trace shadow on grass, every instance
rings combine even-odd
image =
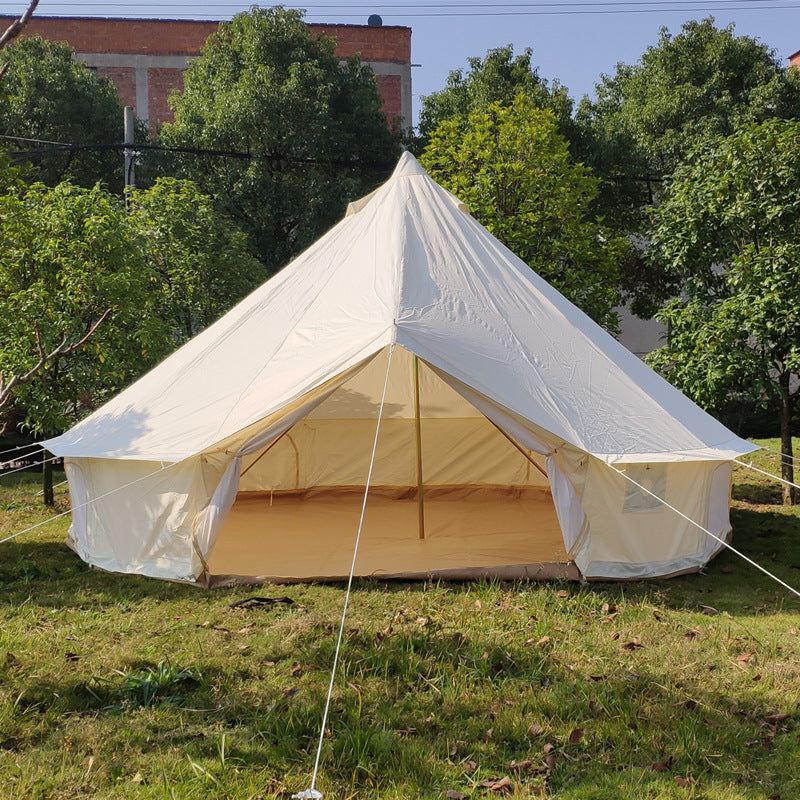
[[[760,505],[782,505],[782,492],[780,486],[773,483],[765,482],[763,483],[734,484],[732,491],[732,499]]]
[[[13,541],[5,544],[0,568],[0,604],[17,604],[32,598],[39,604],[54,608],[79,607],[89,602],[96,608],[138,598],[169,600],[226,596],[232,593],[264,594],[256,587],[209,591],[193,586],[138,576],[108,573],[88,567],[63,542],[45,541]],[[634,601],[655,599],[666,607],[701,611],[705,608],[745,615],[800,609],[800,600],[728,550],[719,554],[702,573],[669,579],[581,585],[568,582],[512,585],[540,586],[565,590],[572,596],[594,594],[601,604],[605,597],[617,601],[623,597]],[[742,507],[732,509],[733,546],[790,585],[800,588],[800,517],[782,510],[752,509]],[[389,593],[412,592],[425,593],[431,582],[381,581],[364,579],[355,582],[355,590],[378,590]],[[453,593],[476,591],[481,582],[436,582]]]
[[[447,789],[469,793],[490,777],[510,775],[520,795],[536,786],[582,798],[612,796],[595,793],[602,775],[625,775],[662,788],[674,786],[674,777],[690,775],[700,784],[713,780],[786,790],[793,779],[786,769],[783,742],[795,738],[796,721],[761,703],[756,692],[712,692],[696,681],[680,678],[669,684],[661,674],[618,666],[602,677],[562,664],[552,651],[511,644],[504,650],[480,636],[447,637],[434,630],[391,634],[377,641],[375,636],[351,633],[334,695],[323,752],[322,775],[337,790],[348,793],[369,786],[373,795],[399,785],[418,786],[425,797]],[[310,664],[303,673],[291,677],[291,685],[256,670],[256,680],[226,688],[222,704],[213,689],[228,678],[202,660],[196,666],[201,679],[182,688],[181,704],[146,709],[126,704],[120,678],[97,680],[76,675],[45,683],[23,681],[16,713],[43,718],[35,741],[9,735],[0,744],[22,752],[38,746],[50,727],[54,734],[63,715],[85,715],[108,720],[110,737],[123,737],[128,754],[166,744],[181,749],[181,755],[214,770],[222,735],[229,736],[227,760],[283,778],[283,770],[310,771],[323,712],[325,671]],[[331,662],[334,645],[310,629],[300,646],[321,665]],[[218,764],[216,779],[225,782],[224,764]],[[80,749],[80,730],[73,730],[73,746]]]
[[[33,597],[36,604],[53,608],[79,607],[88,603],[94,608],[119,604],[122,600],[134,597],[174,600],[191,596],[200,597],[204,591],[193,586],[163,581],[135,575],[110,573],[87,566],[66,544],[55,542],[12,542],[7,544],[0,567],[0,605],[15,605]]]

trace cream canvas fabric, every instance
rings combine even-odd
[[[391,179],[350,208],[348,215],[318,242],[214,324],[73,429],[45,445],[66,460],[74,506],[86,505],[74,518],[69,540],[84,559],[103,568],[191,581],[340,577],[339,556],[313,558],[314,542],[339,541],[333,551],[349,548],[347,507],[364,486],[384,381],[388,387],[374,471],[373,543],[359,575],[534,574],[580,571],[585,578],[654,576],[699,568],[720,546],[608,469],[612,462],[717,535],[727,536],[731,459],[753,449],[671,387],[527,267],[472,218],[459,200],[433,182],[411,155],[404,153]],[[294,541],[305,549],[302,559],[287,557]]]

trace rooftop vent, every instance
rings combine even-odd
[[[367,24],[372,27],[382,27],[383,23],[381,16],[377,14],[371,14],[368,19]]]

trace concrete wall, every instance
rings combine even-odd
[[[25,35],[38,35],[48,40],[65,41],[76,50],[78,58],[115,84],[122,104],[134,106],[136,117],[149,121],[153,130],[173,118],[167,100],[171,91],[183,89],[183,74],[192,58],[197,56],[207,38],[220,25],[216,21],[88,18],[84,17],[34,17],[25,29]],[[411,28],[397,26],[376,27],[355,25],[309,24],[312,33],[327,35],[337,40],[336,54],[343,59],[357,53],[374,71],[388,120],[399,119],[402,127],[410,127],[412,119],[411,96]],[[5,29],[14,18],[0,16],[0,29]]]
[[[667,326],[655,319],[644,320],[634,316],[627,307],[622,307],[617,309],[620,325],[620,332],[617,338],[625,347],[639,357],[643,358],[652,351],[666,344]]]

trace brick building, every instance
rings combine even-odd
[[[149,120],[152,129],[173,118],[166,99],[173,89],[183,90],[183,74],[192,58],[198,56],[206,38],[218,28],[218,21],[63,17],[34,17],[26,27],[24,35],[38,35],[47,40],[65,41],[76,50],[76,57],[113,82],[123,105],[133,106],[138,119]],[[411,127],[411,91],[410,28],[399,26],[309,24],[312,33],[325,34],[337,40],[336,54],[344,59],[358,52],[375,73],[385,112],[390,119],[399,118],[403,127]],[[14,17],[0,17],[0,31],[8,26]]]

